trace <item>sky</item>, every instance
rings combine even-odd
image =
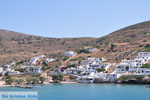
[[[12,30],[13,31],[25,33],[35,35],[47,37],[54,37],[59,38],[68,37],[100,37],[108,34],[121,28],[134,24],[141,22],[150,20],[150,0],[0,0],[0,29]]]

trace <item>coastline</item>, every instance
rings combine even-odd
[[[11,87],[11,85],[7,85],[6,86],[5,81],[0,81],[0,87]]]

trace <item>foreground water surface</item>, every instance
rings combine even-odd
[[[150,88],[146,88],[146,85],[129,85],[111,84],[51,84],[47,85],[39,85],[34,87],[36,88],[32,89],[25,89],[13,87],[0,87],[0,91],[37,91],[39,95],[39,100],[150,100]]]

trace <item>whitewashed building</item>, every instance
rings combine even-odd
[[[72,51],[66,51],[65,54],[65,56],[75,56],[76,53]]]
[[[88,47],[84,47],[84,49],[90,51],[88,52],[93,52],[97,49],[96,48]]]
[[[143,73],[148,73],[149,71],[150,70],[146,68],[144,69],[140,67],[143,66],[143,65],[148,63],[150,59],[150,52],[140,52],[139,51],[138,56],[136,59],[132,60],[122,60],[122,62],[115,68],[115,72],[117,73],[124,72],[131,72],[140,73],[138,72]]]
[[[56,60],[52,58],[46,58],[45,61],[46,65],[47,64],[54,61]]]
[[[43,67],[39,66],[31,66],[27,67],[27,73],[42,73],[42,69],[41,68]]]
[[[10,70],[6,73],[8,73],[8,75],[17,75],[21,73],[18,71]]]
[[[150,52],[139,52],[138,54],[138,58],[148,60],[150,60]]]
[[[150,76],[150,68],[140,68],[139,71],[140,73],[149,74]]]
[[[115,82],[117,79],[117,74],[109,73],[98,73],[97,75],[96,73],[95,80],[96,83],[107,82]]]
[[[40,58],[38,57],[34,57],[30,59],[29,64],[36,65],[39,60],[40,62]]]

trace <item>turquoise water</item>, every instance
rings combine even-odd
[[[37,91],[39,94],[39,100],[150,100],[150,88],[146,88],[146,85],[128,85],[110,84],[52,84],[48,85],[38,86],[33,89],[26,89],[11,87],[2,87],[1,86],[0,91]]]

